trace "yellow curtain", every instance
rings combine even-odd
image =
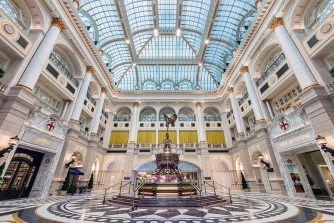
[[[207,143],[210,144],[225,144],[225,140],[224,133],[223,131],[215,130],[208,130],[206,131],[206,135]]]
[[[169,131],[169,138],[172,142],[176,144],[177,143],[177,139],[176,130],[171,130],[173,131]],[[158,143],[162,143],[165,140],[166,136],[166,131],[159,131],[158,134]]]
[[[138,131],[137,143],[150,143],[155,144],[156,142],[156,131]]]
[[[180,144],[187,143],[196,143],[197,145],[198,141],[197,132],[196,130],[181,130],[180,132],[179,130]]]
[[[126,144],[128,143],[129,131],[112,131],[111,134],[110,140],[110,144]]]

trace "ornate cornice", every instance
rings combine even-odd
[[[133,103],[134,107],[139,107],[139,102],[135,102]]]
[[[94,68],[91,66],[87,66],[86,71],[86,73],[94,74],[95,72]]]
[[[109,90],[105,87],[102,87],[101,89],[101,93],[105,93],[105,95],[108,91]]]
[[[196,102],[196,107],[199,107],[203,104],[201,102]]]
[[[51,25],[56,27],[61,31],[65,29],[66,29],[66,27],[61,18],[54,18],[52,22],[51,21]]]
[[[268,29],[273,30],[275,30],[278,26],[283,25],[284,25],[284,22],[282,18],[280,17],[274,17],[274,18],[268,27]]]
[[[242,66],[240,70],[240,73],[243,74],[247,72],[249,72],[248,66]]]
[[[227,92],[229,93],[233,93],[233,87],[228,87]]]

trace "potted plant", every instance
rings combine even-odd
[[[86,188],[90,189],[90,192],[93,187],[93,182],[94,182],[93,178],[93,174],[92,172],[90,179],[88,183],[88,187]]]
[[[331,75],[334,79],[334,68],[333,68],[329,71]]]
[[[5,72],[1,67],[0,70],[0,79],[3,78],[3,77],[5,73]]]
[[[232,141],[235,141],[236,140],[235,137],[232,137]]]
[[[2,186],[3,182],[3,176],[2,178],[3,171],[5,167],[5,161],[0,167],[0,186]]]
[[[60,191],[60,196],[65,196],[70,187],[70,171],[69,169],[66,177],[63,183],[62,187]]]
[[[245,192],[249,192],[250,191],[244,176],[242,172],[241,171],[242,183],[242,187]]]
[[[251,128],[250,130],[250,127],[246,127],[246,131],[249,132],[250,132]]]
[[[85,132],[88,132],[89,130],[89,128],[87,127],[85,127]]]
[[[315,182],[312,177],[311,177],[308,175],[306,175],[309,183],[312,187],[314,185],[315,183]]]
[[[103,141],[103,137],[100,137],[100,141],[102,142]]]

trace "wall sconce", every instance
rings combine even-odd
[[[10,153],[12,149],[13,151],[14,147],[19,141],[20,140],[17,135],[15,136],[10,138],[8,145],[9,143],[9,147],[5,148],[4,149],[0,151],[0,157],[4,157],[5,152],[6,153]]]
[[[69,168],[71,164],[73,164],[75,162],[76,156],[74,153],[72,156],[72,159],[69,163],[65,164],[65,168]]]
[[[318,136],[316,139],[316,140],[321,147],[321,148],[326,154],[327,152],[331,153],[331,156],[334,156],[334,150],[326,146],[327,143],[325,137],[323,137],[319,135]]]
[[[264,161],[263,159],[263,155],[261,154],[260,154],[258,156],[260,160],[260,162],[266,166],[266,168],[270,169],[268,168],[270,168],[270,164]]]

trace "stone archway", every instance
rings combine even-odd
[[[225,188],[223,187],[230,188],[231,188],[232,184],[231,176],[230,171],[230,167],[224,161],[218,160],[216,162],[212,163],[211,167],[212,179],[214,180],[216,189],[221,190]]]

